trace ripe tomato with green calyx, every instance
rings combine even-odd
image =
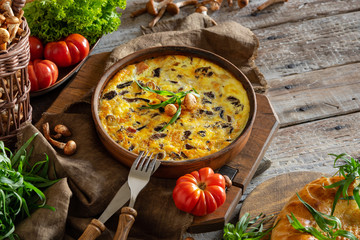
[[[90,48],[89,43],[87,39],[81,35],[76,33],[70,35],[66,37],[64,41],[51,42],[46,44],[44,52],[44,58],[52,61],[59,67],[67,67],[78,63],[86,57],[89,53]]]
[[[213,212],[224,203],[226,199],[225,184],[225,178],[221,174],[215,173],[210,167],[206,167],[196,171],[194,171],[181,177],[177,180],[176,185],[173,191],[173,199],[176,207],[183,211],[190,213],[196,216],[203,216]]]

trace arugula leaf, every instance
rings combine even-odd
[[[94,0],[90,1],[74,0],[38,0],[27,3],[23,10],[32,34],[40,38],[45,43],[59,40],[73,33],[78,33],[87,38],[90,44],[93,44],[103,35],[117,30],[122,21],[120,21],[121,13],[117,13],[117,7],[124,10],[126,6],[126,0]]]

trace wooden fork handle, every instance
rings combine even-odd
[[[126,240],[130,230],[135,220],[135,218],[137,215],[137,214],[136,210],[130,207],[124,207],[121,209],[121,213],[119,217],[119,221],[118,225],[117,230],[113,239],[114,240]]]
[[[92,220],[86,228],[85,230],[78,240],[94,240],[102,234],[102,233],[106,228],[104,224],[98,220],[96,219],[92,219]]]

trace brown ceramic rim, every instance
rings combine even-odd
[[[214,53],[199,48],[180,46],[163,46],[159,47],[153,47],[140,50],[123,58],[110,67],[102,76],[92,96],[92,113],[99,136],[103,142],[103,140],[112,145],[106,147],[121,149],[123,152],[134,160],[138,155],[129,151],[118,144],[107,134],[100,121],[98,114],[98,106],[100,97],[104,88],[119,70],[127,66],[150,58],[168,55],[180,55],[198,57],[208,60],[222,67],[232,73],[243,85],[247,92],[250,104],[250,110],[248,122],[240,135],[230,144],[226,147],[215,153],[199,158],[177,161],[166,160],[161,161],[161,165],[168,166],[181,166],[201,161],[208,161],[211,159],[216,159],[233,148],[235,148],[238,143],[245,140],[249,137],[255,118],[257,108],[255,92],[250,82],[244,74],[233,64],[224,58]]]

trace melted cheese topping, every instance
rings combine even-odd
[[[163,160],[182,160],[198,158],[217,152],[227,146],[240,135],[248,120],[250,109],[247,93],[240,82],[230,72],[211,62],[201,58],[178,55],[170,55],[146,60],[137,64],[129,65],[118,72],[108,83],[102,93],[99,106],[99,115],[102,125],[111,138],[124,148],[137,154],[141,151],[149,150],[154,153],[159,153],[159,158]],[[171,97],[162,96],[142,89],[136,84],[135,79],[141,84],[147,84],[158,90],[167,90],[175,93],[183,91],[188,91],[194,88],[199,94],[196,108],[190,111],[183,107],[179,118],[160,132],[161,128],[173,118],[165,114],[163,108],[155,109],[140,109],[149,104],[158,104]]]

